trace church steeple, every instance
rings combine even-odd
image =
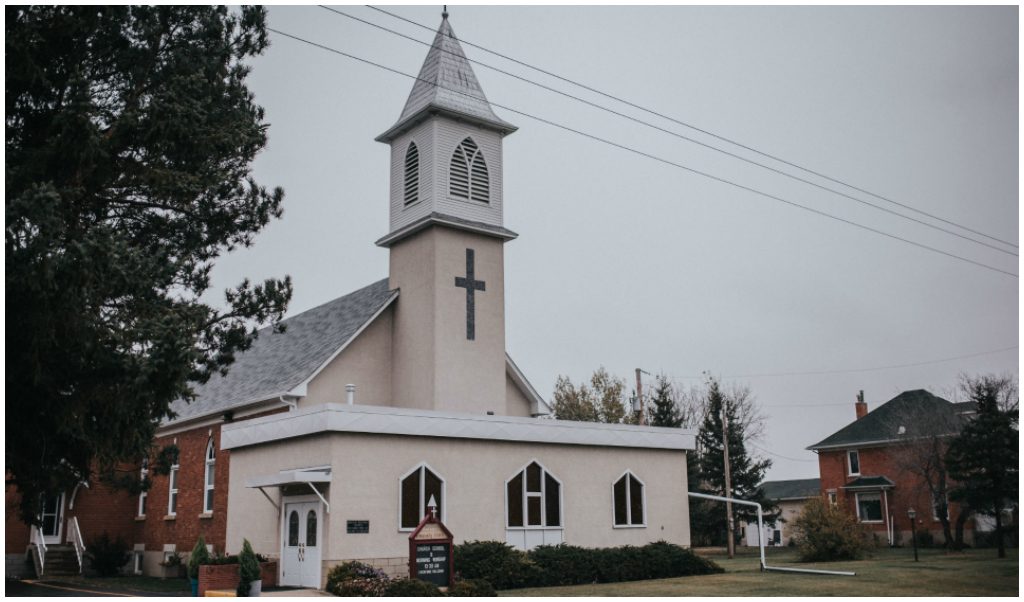
[[[445,114],[491,128],[504,135],[515,131],[517,127],[501,119],[494,113],[452,28],[445,12],[440,26],[399,119],[392,127],[375,139],[380,142],[389,142],[433,113]]]

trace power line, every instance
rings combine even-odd
[[[491,105],[554,127],[642,156],[704,177],[722,183],[837,221],[955,259],[1016,278],[1017,274],[923,244],[810,207],[687,166],[610,140],[497,103],[490,102]],[[477,100],[488,102],[485,98],[477,97],[462,91],[442,86],[418,77],[367,59],[362,58],[267,26],[267,30],[300,42],[412,79]]]
[[[510,77],[644,126],[686,141],[794,180],[837,195],[861,204],[982,246],[1016,257],[1018,254],[1000,247],[892,210],[849,194],[734,153],[604,106],[477,60],[465,58],[470,62]],[[334,8],[320,5],[325,10],[431,48],[432,44]],[[439,48],[443,53],[456,54],[444,48]]]
[[[1017,244],[992,236],[892,199],[787,160],[780,157],[757,149],[737,141],[701,128],[592,87],[474,43],[461,39],[460,43],[470,46],[541,73],[634,108],[720,140],[827,180],[931,218],[1014,248],[1020,248]],[[431,27],[371,5],[366,6],[371,9],[432,32]]]
[[[746,440],[745,444],[750,446],[764,453],[783,459],[800,462],[809,462],[818,463],[818,459],[803,459],[790,457],[786,456],[770,451],[752,443]]]
[[[759,373],[724,376],[720,378],[743,378],[824,375],[852,373],[859,373],[892,369],[896,369],[921,366],[995,354],[1017,349],[1017,345],[1004,348],[953,357],[911,363],[865,368],[839,369],[831,370],[776,373]],[[705,376],[695,376],[691,377],[674,377],[672,379],[687,380],[701,379]]]

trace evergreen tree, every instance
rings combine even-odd
[[[998,558],[1006,558],[1003,532],[1003,512],[1017,501],[1019,493],[1019,445],[1018,406],[1015,387],[1009,379],[990,376],[985,376],[975,379],[968,379],[966,385],[977,408],[977,414],[951,443],[946,455],[946,467],[951,478],[957,483],[952,494],[953,499],[964,501],[975,511],[995,516]]]
[[[666,376],[662,374],[657,377],[656,386],[650,404],[649,424],[653,426],[672,427],[677,428],[683,425],[684,418],[674,391]]]
[[[759,460],[749,455],[745,443],[749,421],[744,421],[739,412],[741,405],[737,399],[724,393],[716,379],[710,378],[708,385],[704,419],[697,436],[698,457],[696,463],[697,480],[690,483],[690,490],[725,496],[723,424],[723,413],[728,423],[728,443],[731,487],[732,497],[760,503],[764,511],[764,521],[769,522],[778,518],[778,512],[759,487],[771,463],[769,459]],[[691,517],[691,529],[698,537],[718,542],[723,541],[728,529],[724,504],[719,503],[715,509],[702,511],[697,520]],[[734,525],[744,522],[756,522],[757,514],[755,509],[749,506],[733,504]],[[701,507],[710,508],[708,503],[702,502]]]
[[[215,372],[225,372],[237,353],[249,348],[260,325],[280,321],[292,293],[288,278],[254,285],[247,281],[227,292],[223,310],[202,302],[214,260],[226,250],[249,245],[270,219],[281,215],[283,191],[259,186],[251,176],[250,163],[267,142],[265,115],[246,86],[251,58],[266,49],[265,9],[200,6],[9,6],[5,8],[6,72],[6,287],[7,319],[5,455],[9,482],[20,492],[22,520],[37,523],[40,495],[68,489],[94,472],[111,475],[117,465],[150,456],[155,426],[171,415],[169,403],[192,395],[191,384],[204,382]]]

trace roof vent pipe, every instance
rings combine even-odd
[[[353,384],[348,384],[345,386],[346,390],[346,400],[348,405],[354,405],[354,399],[356,386]]]

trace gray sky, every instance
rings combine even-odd
[[[632,383],[633,368],[666,373],[682,384],[699,383],[702,370],[750,387],[769,418],[766,438],[756,445],[772,453],[771,479],[817,477],[816,457],[803,449],[853,420],[855,392],[863,388],[871,409],[906,389],[925,388],[952,399],[959,372],[1018,372],[1018,350],[922,366],[833,374],[753,375],[851,370],[925,362],[1016,346],[1018,339],[1018,279],[901,243],[590,140],[497,108],[495,113],[521,128],[505,140],[505,225],[521,235],[506,246],[507,342],[510,352],[538,390],[548,398],[559,373],[579,382],[601,365]],[[1018,7],[642,8],[451,7],[450,21],[459,37],[1004,240],[1018,241]],[[272,47],[255,62],[250,84],[270,123],[270,143],[254,167],[259,183],[286,189],[285,216],[262,232],[254,247],[222,258],[213,274],[216,289],[241,281],[291,274],[295,285],[291,315],[387,276],[387,251],[371,244],[388,230],[388,149],[372,139],[397,121],[413,81],[279,36],[272,36]],[[475,66],[490,101],[556,121],[820,210],[1016,273],[1017,258],[873,210]],[[273,7],[269,26],[415,74],[428,48],[315,7]],[[468,56],[611,106],[607,101],[464,45]],[[341,9],[429,42],[434,34],[358,5]],[[435,29],[441,20],[438,7],[398,7],[388,9]],[[713,139],[619,105],[613,108],[719,146]]]

